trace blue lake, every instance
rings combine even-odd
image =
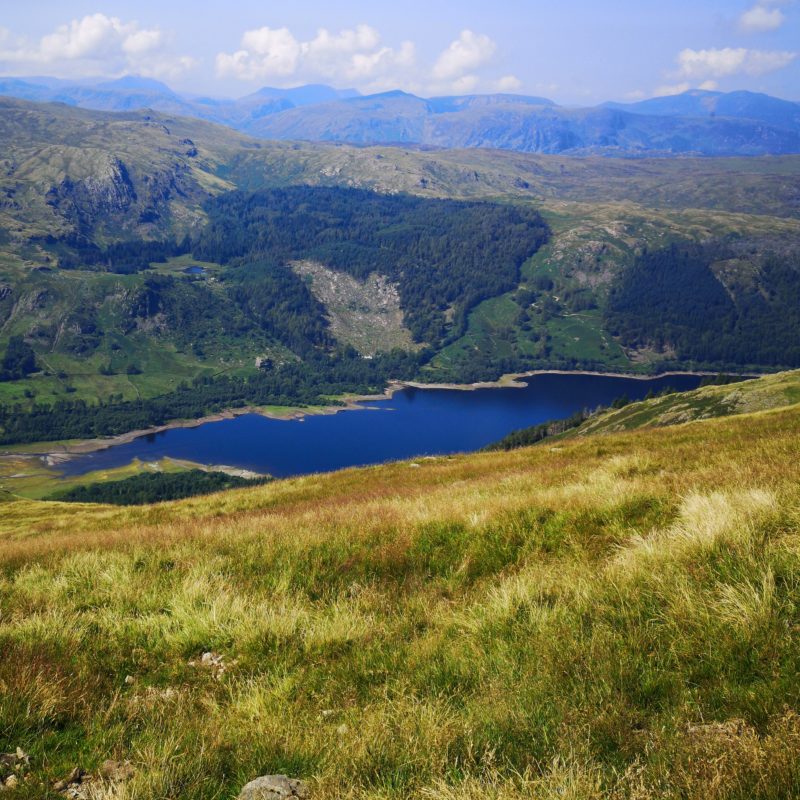
[[[526,378],[526,388],[498,388],[470,391],[404,388],[391,398],[363,403],[364,409],[283,421],[252,414],[189,428],[177,428],[77,457],[61,465],[66,476],[126,465],[136,458],[152,462],[166,456],[205,464],[230,465],[280,477],[307,474],[420,456],[447,454],[477,450],[512,431],[569,415],[581,409],[607,405],[624,393],[631,399],[642,399],[651,389],[657,392],[668,386],[680,391],[696,388],[701,379],[697,376],[682,375],[643,380],[605,376],[547,374]]]

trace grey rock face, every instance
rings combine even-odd
[[[289,798],[297,798],[305,800],[309,797],[308,789],[302,781],[290,778],[284,775],[272,775],[259,777],[245,785],[242,789],[237,800],[285,800]]]

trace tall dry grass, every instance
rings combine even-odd
[[[114,509],[21,502],[0,506],[0,751],[20,746],[32,755],[32,772],[16,795],[39,799],[76,765],[94,771],[105,758],[130,759],[138,771],[127,785],[93,784],[93,798],[233,798],[242,784],[258,774],[284,772],[306,779],[320,798],[636,798],[780,798],[800,796],[800,436],[800,410],[790,409],[660,430],[594,438],[510,453],[448,458],[312,477],[151,508]],[[205,650],[223,655],[224,670],[197,664]]]

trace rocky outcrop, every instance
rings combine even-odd
[[[93,174],[77,182],[68,176],[57,186],[51,188],[47,195],[48,203],[64,212],[75,221],[84,223],[98,216],[124,214],[137,202],[137,193],[127,167],[119,158],[110,157],[102,167],[98,167]]]
[[[88,177],[82,182],[84,191],[89,205],[96,213],[111,212],[124,212],[136,202],[137,194],[128,170],[124,162],[114,157],[105,169],[98,171],[97,175]]]
[[[87,800],[98,795],[103,789],[125,783],[133,778],[135,774],[135,769],[129,761],[117,761],[109,759],[103,762],[97,775],[90,773],[76,766],[66,778],[58,781],[52,787],[53,791],[62,795],[70,800]]]
[[[238,796],[237,800],[285,800],[289,798],[298,798],[305,800],[310,796],[307,787],[301,780],[290,778],[284,775],[271,775],[257,778],[244,786]]]
[[[18,748],[14,752],[0,754],[0,792],[16,789],[25,778],[30,766],[30,759],[27,753]]]

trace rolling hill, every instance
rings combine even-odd
[[[698,159],[621,161],[598,158],[549,157],[477,150],[428,151],[390,147],[358,148],[332,144],[264,143],[211,124],[185,118],[141,112],[114,114],[85,111],[58,105],[1,100],[0,135],[4,150],[0,187],[5,199],[0,210],[4,231],[27,240],[39,236],[81,231],[101,241],[103,226],[109,227],[108,239],[130,235],[152,239],[167,233],[181,235],[204,220],[201,206],[207,198],[235,188],[247,190],[298,183],[353,186],[385,193],[406,192],[431,197],[483,198],[504,197],[542,202],[629,202],[650,208],[701,209],[779,217],[800,216],[800,190],[796,179],[800,160],[791,157],[764,159]]]
[[[683,424],[691,421],[753,413],[800,403],[800,375],[796,372],[787,372],[734,384],[705,386],[694,391],[669,394],[665,396],[627,405],[621,409],[612,409],[594,417],[578,428],[569,432],[568,437]]]
[[[626,397],[620,397],[610,408],[586,409],[565,420],[555,420],[514,432],[486,448],[490,451],[509,450],[546,441],[555,445],[558,441],[604,433],[611,433],[674,426],[696,421],[747,414],[800,404],[800,372],[790,371],[754,379],[741,380],[718,376],[696,390],[677,392],[667,390],[659,395],[630,403]]]

